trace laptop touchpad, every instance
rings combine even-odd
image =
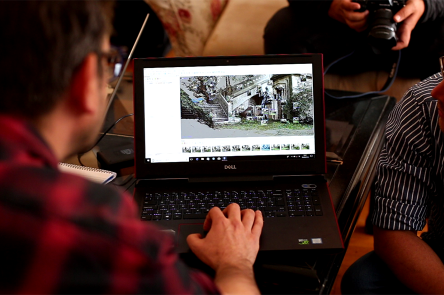
[[[203,223],[195,223],[191,224],[180,224],[178,229],[177,240],[177,246],[176,251],[179,253],[185,253],[190,251],[186,239],[188,235],[196,233],[199,233],[204,237],[206,233],[204,232],[203,227]]]

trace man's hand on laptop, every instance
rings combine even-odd
[[[227,208],[222,211],[216,207],[211,209],[206,218],[204,225],[204,230],[209,232],[204,239],[200,234],[192,234],[187,237],[187,241],[191,249],[196,255],[200,259],[216,271],[215,282],[223,294],[260,294],[254,278],[253,267],[259,248],[259,239],[262,231],[263,223],[263,217],[261,212],[249,209],[241,211],[238,204],[230,204]]]

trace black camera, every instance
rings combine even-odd
[[[394,22],[393,17],[397,12],[405,6],[406,0],[354,0],[352,1],[358,3],[362,6],[358,11],[362,12],[369,9],[369,32],[368,36],[369,42],[372,47],[374,52],[378,54],[389,50],[396,45],[398,39],[396,34],[397,30],[397,24]]]

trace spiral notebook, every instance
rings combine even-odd
[[[59,163],[59,168],[62,172],[74,174],[85,178],[98,183],[106,184],[110,182],[116,178],[117,174],[111,171],[83,166],[73,164],[63,163]]]

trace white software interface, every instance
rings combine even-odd
[[[314,157],[314,142],[313,70],[311,64],[287,64],[285,65],[262,65],[156,68],[144,68],[145,127],[146,145],[145,157],[150,163],[171,162],[186,162],[200,160],[221,160],[238,156],[276,155],[294,157]]]

